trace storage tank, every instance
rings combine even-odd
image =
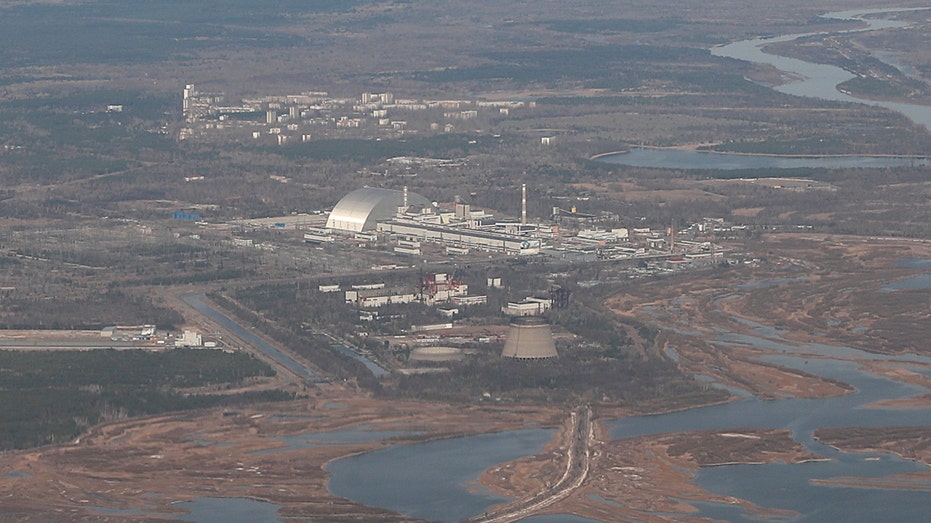
[[[440,362],[459,361],[463,359],[464,355],[462,350],[458,348],[452,347],[431,346],[429,347],[419,347],[412,350],[409,356],[410,361]]]
[[[508,335],[501,356],[522,359],[539,359],[557,357],[557,352],[550,326],[544,318],[533,316],[527,316],[513,318],[510,323]]]

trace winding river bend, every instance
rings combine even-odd
[[[777,91],[793,95],[824,99],[832,101],[851,102],[884,107],[901,113],[917,123],[931,130],[931,107],[922,105],[870,100],[855,97],[838,90],[838,85],[853,78],[854,74],[836,66],[806,62],[801,60],[767,53],[764,48],[771,44],[787,42],[810,36],[823,36],[889,29],[904,28],[910,24],[904,22],[872,17],[877,15],[926,10],[931,10],[931,7],[921,8],[875,9],[826,13],[823,17],[830,19],[855,21],[865,23],[865,27],[839,31],[790,34],[776,37],[750,39],[715,47],[710,50],[713,55],[762,64],[770,65],[796,78],[797,79],[773,88]]]
[[[848,102],[883,107],[903,114],[914,122],[931,130],[931,106],[857,98],[840,90],[839,85],[855,77],[853,73],[836,66],[812,63],[767,52],[766,47],[772,44],[788,42],[807,37],[837,35],[880,30],[901,29],[910,26],[907,22],[877,18],[878,15],[917,11],[931,11],[931,7],[923,8],[875,9],[826,13],[823,18],[856,22],[866,26],[848,30],[802,33],[740,41],[710,48],[711,55],[771,66],[783,72],[793,80],[771,88],[786,94],[839,102]],[[807,157],[748,155],[653,149],[635,149],[630,152],[599,156],[598,161],[631,166],[679,169],[704,169],[727,170],[741,169],[848,168],[855,167],[874,168],[927,164],[925,159],[896,157],[844,156]],[[879,55],[880,59],[909,75],[915,72],[892,62],[892,58]]]

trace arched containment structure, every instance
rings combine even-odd
[[[370,187],[365,187],[349,193],[340,200],[330,214],[326,224],[326,228],[352,232],[358,232],[374,230],[378,221],[384,221],[393,218],[397,213],[398,208],[404,204],[404,191]],[[431,202],[426,198],[416,193],[408,192],[407,201],[409,205],[423,208],[432,206]]]

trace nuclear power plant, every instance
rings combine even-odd
[[[514,317],[510,323],[508,335],[502,351],[502,357],[506,357],[522,359],[541,359],[557,357],[557,352],[550,326],[545,319],[535,316]]]

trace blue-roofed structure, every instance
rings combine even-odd
[[[201,220],[201,216],[198,214],[185,211],[174,211],[172,214],[172,218],[178,220],[184,220],[197,221]]]

